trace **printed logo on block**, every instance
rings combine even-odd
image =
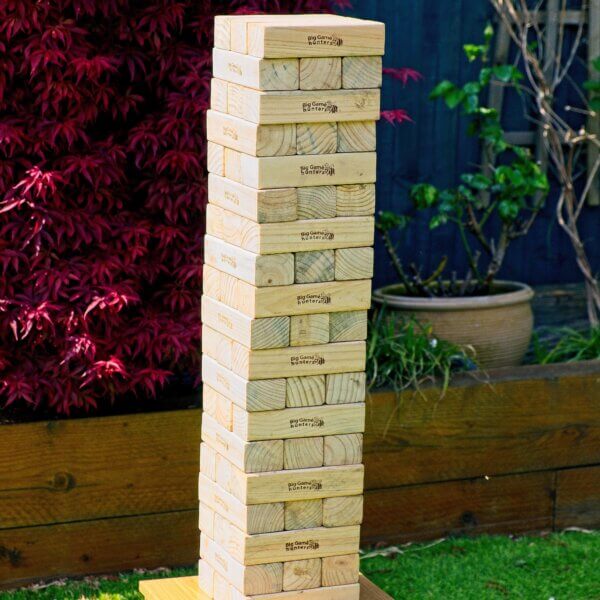
[[[303,112],[312,112],[327,113],[336,114],[339,110],[338,105],[330,101],[313,101],[309,102],[302,102],[302,108]]]
[[[343,39],[334,34],[314,34],[316,35],[309,34],[307,37],[307,41],[309,46],[317,46],[321,45],[330,46],[343,46]]]
[[[297,304],[300,306],[308,304],[321,304],[325,305],[331,303],[331,295],[321,292],[323,293],[319,293],[305,294],[297,296]]]
[[[335,240],[335,234],[327,229],[323,229],[321,230],[312,230],[300,232],[301,241],[322,240]]]
[[[242,69],[240,65],[233,63],[229,62],[231,63],[228,63],[228,70],[240,76],[242,76]]]
[[[222,324],[229,329],[233,329],[233,324],[231,320],[226,316],[220,313],[218,315],[218,321]]]
[[[309,540],[298,541],[290,542],[286,542],[285,547],[286,551],[291,552],[302,550],[319,550],[320,546],[319,542],[310,538]]]
[[[307,428],[320,428],[324,427],[325,423],[323,418],[318,417],[311,418],[296,418],[290,419],[290,429]]]
[[[313,355],[299,355],[290,357],[290,362],[292,366],[311,365],[324,365],[326,361],[322,355],[315,354]]]
[[[229,126],[223,126],[222,132],[225,137],[228,137],[234,140],[238,140],[238,135],[237,131],[233,128]]]
[[[323,486],[321,480],[315,480],[306,480],[294,481],[288,482],[288,492],[305,491],[317,491],[321,490]]]
[[[221,254],[221,261],[226,264],[229,264],[232,268],[236,268],[237,266],[237,262],[235,258],[235,257],[225,254]]]
[[[225,191],[224,196],[225,200],[231,202],[236,205],[239,205],[239,197],[235,193],[227,191]]]
[[[218,383],[220,384],[228,390],[230,390],[230,383],[222,374],[218,373],[216,377]]]

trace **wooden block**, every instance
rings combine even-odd
[[[226,15],[216,15],[214,18],[214,47],[230,50],[230,35],[231,31],[230,20]]]
[[[225,148],[218,144],[211,142],[207,142],[207,168],[209,172],[222,176],[225,174]]]
[[[329,122],[378,120],[380,116],[380,89],[362,90],[293,91],[258,91],[229,82],[227,97],[228,102],[227,113],[255,123],[266,124],[280,124],[310,122]]]
[[[241,377],[251,380],[260,379],[270,379],[278,377],[292,377],[330,373],[341,373],[365,370],[365,342],[360,341],[263,350],[252,350],[228,338],[205,325],[203,329],[203,352],[225,367]]]
[[[328,343],[329,339],[329,314],[302,315],[298,315],[290,317],[289,345],[293,347],[315,345]]]
[[[382,86],[382,56],[349,56],[343,58],[342,75],[342,86],[344,89],[367,88],[377,88]]]
[[[328,154],[337,152],[338,142],[338,127],[337,123],[300,123],[296,125],[297,145],[297,154],[305,155],[310,154]]]
[[[357,184],[355,185],[342,185],[337,187],[336,211],[338,217],[345,216],[362,216],[373,215],[375,212],[375,184]]]
[[[215,542],[220,545],[237,561],[247,565],[252,565],[277,562],[285,562],[292,559],[299,560],[354,553],[358,552],[359,544],[359,527],[319,528],[263,534],[248,536],[229,523],[224,521],[217,527],[218,514],[215,519]]]
[[[298,24],[270,22],[249,22],[246,29],[247,39],[247,52],[255,56],[264,57],[285,57],[379,55],[384,54],[385,30],[383,23],[347,18],[343,21],[327,21],[319,15],[319,19],[305,24],[298,22]]]
[[[206,264],[240,279],[257,287],[264,287],[280,285],[289,285],[295,282],[295,264],[294,255],[290,253],[271,255],[260,255],[231,244],[211,235],[205,235],[205,253],[204,258]]]
[[[222,487],[211,481],[203,475],[199,476],[199,498],[217,513],[232,523],[239,529],[249,534],[267,533],[284,530],[284,502],[268,503],[253,505],[247,505],[241,502]]]
[[[225,113],[228,111],[228,83],[218,79],[211,79],[211,109]]]
[[[283,564],[283,591],[303,590],[321,587],[321,573],[322,567],[320,558],[302,560],[288,561]]]
[[[212,539],[202,534],[201,541],[201,555],[203,560],[210,564],[212,568],[243,594],[247,595],[270,594],[283,591],[283,564],[279,562],[260,565],[246,566],[238,562]]]
[[[300,469],[322,467],[324,463],[324,442],[322,437],[309,437],[305,438],[289,439],[283,440],[284,446],[284,469]]]
[[[214,574],[214,592],[215,598],[218,598],[220,600],[233,600],[231,594],[231,587],[227,579],[215,571]]]
[[[199,508],[199,528],[202,533],[208,536],[214,536],[214,511],[207,505],[201,502],[200,501]]]
[[[286,379],[286,406],[292,408],[316,406],[325,404],[325,375],[301,377],[291,377]]]
[[[203,323],[219,332],[252,349],[260,349],[286,347],[290,345],[290,317],[278,317],[253,319],[234,309],[207,296],[203,296],[201,306]],[[327,337],[329,333],[329,324],[327,320]]]
[[[336,250],[335,257],[335,276],[336,280],[350,280],[371,278],[373,275],[374,255],[374,251],[372,247],[366,247],[362,248],[348,248]]]
[[[214,77],[248,87],[266,91],[283,90],[299,90],[299,60],[295,58],[263,59],[218,48],[214,48],[212,65]],[[341,63],[340,66],[340,84],[337,88],[341,87]]]
[[[370,217],[343,217],[328,219],[318,219],[294,221],[282,223],[270,223],[260,224],[214,205],[208,205],[206,229],[209,236],[228,241],[223,243],[239,247],[252,253],[262,255],[321,250],[370,246],[374,239],[374,219]],[[225,270],[225,264],[232,270],[237,270],[249,279],[252,273],[248,264],[251,258],[232,257],[230,252],[218,263],[224,267],[218,270]],[[288,265],[289,259],[282,259],[284,266],[280,280],[289,280]],[[268,277],[264,275],[257,280],[268,283]],[[268,266],[263,268],[268,272],[272,263],[264,263]],[[222,243],[219,247],[226,248]]]
[[[323,499],[317,499],[311,500],[288,502],[284,503],[284,512],[285,530],[296,530],[320,527],[323,525]]]
[[[214,598],[214,571],[210,565],[204,560],[199,560],[198,579],[198,583],[200,590],[206,594],[210,598]]]
[[[330,342],[362,340],[367,339],[368,321],[368,315],[367,311],[347,311],[349,312],[330,313]]]
[[[256,157],[222,146],[214,150],[208,165],[209,172],[215,173],[247,186],[259,189],[281,188],[291,186],[298,187],[343,184],[368,183],[376,181],[376,152],[364,152],[310,155]],[[218,152],[222,152],[223,166],[219,162],[222,157]],[[217,146],[213,141],[208,143]]]
[[[202,395],[202,406],[203,412],[211,417],[220,425],[229,431],[233,430],[233,403],[212,388],[208,385],[204,385]]]
[[[332,374],[327,376],[326,381],[326,404],[332,404],[365,403],[366,391],[366,374],[363,372],[355,372],[356,373]]]
[[[222,489],[225,491],[230,493],[233,479],[232,475],[233,465],[229,460],[219,453],[217,453],[217,470],[216,481],[217,487]]]
[[[258,223],[292,221],[297,219],[297,188],[281,188],[266,190],[257,190],[211,173],[208,177],[208,194],[209,202],[234,213],[240,215]]]
[[[205,443],[200,443],[200,472],[212,481],[216,481],[216,451],[212,447]]]
[[[245,441],[255,441],[273,439],[289,439],[329,435],[364,432],[365,424],[365,404],[353,404],[322,406],[322,401],[320,406],[309,406],[298,408],[288,408],[281,410],[250,413],[236,406],[233,409],[233,432]],[[322,399],[322,388],[318,391]],[[311,380],[316,378],[305,378]]]
[[[248,504],[257,504],[315,499],[329,497],[356,495],[362,493],[363,487],[364,469],[363,465],[358,465],[326,467],[311,469],[287,470],[247,474],[234,466],[232,470],[231,493],[242,502]]]
[[[342,59],[339,57],[308,57],[306,58],[300,58],[300,79],[299,81],[301,90],[336,90],[342,88]]]
[[[254,442],[245,442],[235,435],[219,425],[210,415],[203,415],[202,426],[202,440],[212,447],[220,454],[239,469],[246,473],[252,473],[268,471],[276,471],[283,468],[283,440],[277,440]],[[219,465],[217,461],[217,482],[219,479]]]
[[[334,254],[333,250],[326,250],[322,251],[299,252],[295,254],[295,283],[312,283],[329,281],[333,281],[335,276],[335,267]]]
[[[362,152],[375,151],[376,147],[376,125],[375,121],[354,121],[340,123],[338,129],[337,148],[337,152]]]
[[[349,434],[330,436],[326,436],[324,446],[324,464],[327,466],[334,466],[359,464],[362,462],[363,448],[363,433],[353,433]]]
[[[337,193],[336,186],[318,186],[314,187],[305,187],[297,189],[297,214],[299,219],[330,219],[336,216],[336,203]]]
[[[229,148],[254,156],[280,156],[296,154],[296,125],[260,125],[246,121],[234,116],[212,110],[207,110],[207,136],[208,140]],[[335,147],[331,151],[335,153]]]
[[[359,582],[359,574],[360,564],[359,553],[339,556],[322,558],[322,586],[336,586],[340,585],[353,584]]]
[[[250,381],[242,378],[219,364],[208,356],[204,355],[202,359],[202,372],[203,382],[210,386],[236,405],[247,411],[267,411],[285,408],[286,404],[286,379],[282,378],[266,380]],[[325,383],[323,377],[323,403],[325,399]]]
[[[205,295],[212,297],[251,317],[256,318],[330,312],[340,312],[369,309],[371,302],[371,280],[315,283],[311,284],[297,284],[286,286],[264,287],[256,287],[206,265],[203,270],[203,283]]]
[[[327,527],[336,527],[362,524],[363,518],[363,511],[364,497],[360,495],[353,496],[332,498],[325,498],[323,501],[323,525]]]

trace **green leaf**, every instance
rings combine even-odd
[[[429,223],[429,228],[432,230],[444,225],[448,222],[448,218],[447,215],[443,214],[439,213],[441,214],[434,215],[431,219]]]
[[[421,210],[429,208],[433,206],[437,203],[439,196],[439,192],[435,186],[428,184],[415,184],[410,191],[410,197],[416,207]]]
[[[489,22],[488,21],[484,30],[484,34],[485,40],[487,42],[488,46],[494,35],[494,29],[491,23]]]
[[[390,211],[380,211],[377,218],[376,226],[379,231],[388,232],[397,228],[401,230],[406,228],[411,219],[405,215],[399,215]]]
[[[460,105],[465,98],[466,94],[462,89],[455,88],[455,89],[448,93],[444,97],[445,101],[448,108],[453,109]]]
[[[492,76],[493,70],[489,67],[485,67],[480,70],[479,77],[479,82],[481,86],[487,86],[490,82]]]
[[[472,44],[465,44],[463,47],[466,56],[469,62],[473,62],[486,53],[486,47],[484,46]]]
[[[597,99],[592,99],[590,102],[590,106],[594,112],[600,112],[600,98],[595,98]]]
[[[511,65],[500,65],[493,67],[493,73],[496,78],[501,81],[507,83],[513,81],[522,77],[517,69]]]
[[[437,85],[430,93],[429,98],[433,100],[441,97],[445,97],[447,94],[456,89],[456,86],[451,82],[447,80],[444,80]]]
[[[584,82],[583,86],[586,90],[594,92],[599,92],[600,90],[600,81],[588,81]]]
[[[518,203],[508,200],[504,200],[499,203],[498,208],[498,212],[502,220],[506,222],[510,222],[515,220],[518,216],[520,208]]]
[[[462,181],[474,189],[480,191],[489,189],[492,183],[490,179],[481,173],[477,173],[473,174],[465,174],[461,176]]]

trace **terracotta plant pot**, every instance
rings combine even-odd
[[[494,284],[494,293],[487,296],[456,298],[427,298],[403,296],[403,285],[392,285],[374,291],[373,299],[376,304],[387,306],[389,310],[406,315],[411,315],[421,322],[431,324],[436,336],[462,346],[472,346],[476,352],[476,361],[484,369],[520,365],[531,340],[533,328],[533,315],[531,304],[534,293],[530,287],[524,284],[506,281],[499,281]]]

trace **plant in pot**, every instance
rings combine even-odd
[[[410,215],[383,212],[378,215],[377,227],[400,282],[374,291],[374,301],[404,315],[412,315],[420,321],[430,323],[436,336],[459,345],[468,345],[475,349],[477,363],[484,368],[520,365],[530,343],[533,327],[531,304],[534,293],[526,284],[499,280],[498,275],[505,261],[511,243],[528,233],[544,205],[549,187],[547,177],[528,150],[506,143],[498,112],[481,104],[481,97],[491,84],[518,84],[522,76],[516,67],[509,65],[489,66],[488,57],[493,31],[488,25],[483,45],[465,45],[465,53],[470,61],[482,61],[478,79],[459,86],[445,80],[434,88],[431,99],[442,98],[450,109],[460,108],[470,119],[469,132],[480,139],[486,152],[493,154],[497,166],[462,175],[459,185],[450,189],[439,189],[433,185],[422,183],[411,187],[410,197],[417,212],[430,211],[429,227],[435,229],[445,226],[456,227],[467,259],[468,270],[461,279],[449,267],[450,260],[445,256],[431,274],[425,275],[417,264],[405,264],[393,239],[394,231],[408,228],[413,221]]]

